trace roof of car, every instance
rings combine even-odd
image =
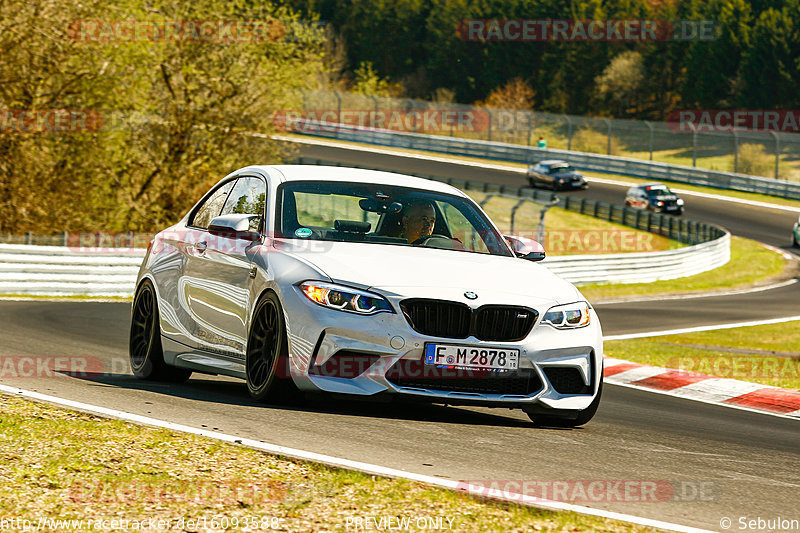
[[[637,186],[641,188],[656,187],[666,187],[666,185],[662,183],[656,182],[651,182],[647,183],[640,184]]]
[[[546,165],[550,166],[556,164],[570,164],[566,161],[562,160],[544,160],[539,162],[539,164],[544,165]]]
[[[459,190],[442,182],[395,173],[366,169],[361,169],[346,167],[323,166],[313,165],[273,165],[271,166],[259,166],[249,167],[274,175],[278,172],[282,182],[295,181],[316,181],[325,180],[330,181],[359,182],[415,188],[451,194],[457,193],[463,195]]]

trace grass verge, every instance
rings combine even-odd
[[[605,342],[603,351],[608,356],[645,364],[694,372],[800,390],[800,322],[783,323],[730,329]]]
[[[781,275],[785,268],[791,268],[780,254],[768,249],[754,241],[738,237],[731,237],[731,260],[721,267],[692,276],[648,283],[620,284],[587,284],[580,287],[581,292],[591,301],[614,298],[682,294],[739,289],[749,287],[756,283],[763,282]]]
[[[665,237],[586,215],[582,215],[559,207],[552,207],[547,212],[545,218],[545,237],[542,243],[549,255],[566,255],[624,253],[662,251],[686,246],[681,243]],[[471,191],[465,191],[473,200],[483,204],[483,208],[503,233],[511,233],[511,211],[519,203],[518,199]],[[514,217],[514,234],[536,239],[542,205],[531,201],[522,204]]]
[[[29,520],[37,525],[42,518],[84,520],[83,529],[153,530],[152,521],[133,528],[132,521],[163,520],[169,527],[155,526],[155,530],[178,529],[185,531],[231,530],[252,531],[315,531],[346,530],[349,519],[360,517],[401,517],[441,519],[455,531],[656,531],[650,528],[572,513],[544,511],[515,505],[480,501],[466,495],[405,480],[393,480],[286,459],[192,435],[137,426],[1,394],[0,407],[0,511],[5,519]],[[129,520],[128,527],[95,527],[102,520]],[[41,531],[63,531],[77,528],[49,523]]]

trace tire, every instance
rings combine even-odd
[[[297,390],[290,376],[287,337],[284,317],[280,301],[275,293],[269,291],[259,301],[254,312],[249,334],[246,355],[246,377],[248,391],[252,398],[260,402],[291,399],[296,395]]]
[[[800,247],[800,244],[797,239],[797,235],[793,232],[792,239],[793,243],[792,243],[794,247]]]
[[[156,293],[151,281],[146,279],[141,284],[135,297],[132,312],[129,346],[130,365],[135,376],[140,379],[178,383],[186,382],[192,374],[191,370],[176,367],[169,365],[164,362],[160,331],[160,324]]]
[[[595,415],[599,406],[602,393],[603,383],[601,379],[596,397],[588,407],[578,412],[578,416],[574,419],[559,417],[551,415],[546,415],[531,413],[527,413],[529,417],[536,427],[549,427],[572,428],[584,425],[590,421]]]

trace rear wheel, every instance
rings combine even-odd
[[[145,280],[141,284],[134,300],[132,315],[129,345],[130,366],[135,376],[140,379],[144,379],[182,383],[189,379],[193,371],[168,365],[164,362],[160,331],[158,308],[155,290],[150,280]]]
[[[573,419],[533,413],[527,413],[529,417],[536,427],[576,427],[584,425],[590,421],[595,415],[599,406],[602,393],[603,383],[601,379],[596,397],[588,407],[578,412],[578,416]]]
[[[293,395],[297,390],[292,381],[289,370],[288,347],[283,312],[277,295],[269,292],[259,302],[255,310],[248,340],[246,359],[246,374],[248,391],[253,398],[259,401],[267,401],[287,398]]]

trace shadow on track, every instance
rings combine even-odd
[[[104,385],[132,390],[140,390],[189,400],[247,407],[255,407],[292,412],[316,413],[361,418],[380,418],[394,420],[420,421],[462,425],[501,427],[518,427],[533,428],[532,422],[512,416],[505,416],[511,411],[497,407],[490,412],[477,411],[467,408],[411,401],[393,397],[386,397],[378,399],[351,399],[320,393],[304,394],[280,403],[262,404],[251,399],[247,393],[244,382],[236,379],[194,374],[186,384],[178,384],[139,380],[129,374],[70,372],[60,372],[67,376]]]

